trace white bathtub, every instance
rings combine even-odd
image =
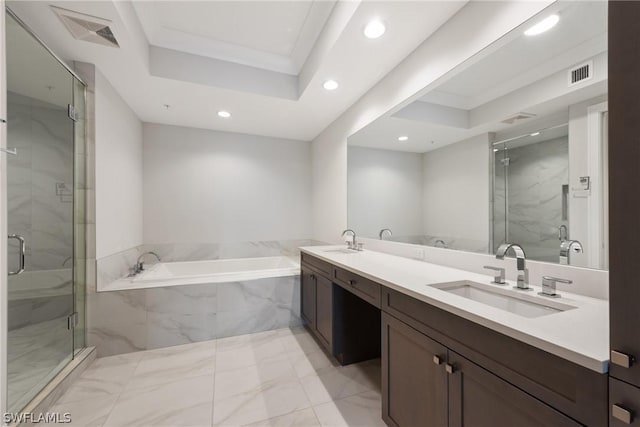
[[[212,283],[237,282],[257,279],[290,276],[299,274],[300,266],[294,259],[282,256],[247,258],[197,261],[159,263],[147,266],[143,272],[131,278],[122,279],[112,283],[102,290],[120,290]]]

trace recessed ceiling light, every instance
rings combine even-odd
[[[217,112],[217,115],[222,118],[229,118],[231,117],[231,113],[227,111],[223,110]]]
[[[545,32],[549,30],[557,24],[559,20],[559,15],[551,15],[530,28],[523,33],[528,36],[533,36],[538,35]]]
[[[398,141],[407,141],[409,139],[408,136],[400,136],[399,138],[398,136]]]
[[[367,24],[364,30],[364,34],[367,38],[374,39],[381,37],[385,32],[386,28],[383,22],[377,19],[374,19]]]
[[[530,136],[533,137],[540,135],[540,132],[533,132],[535,133],[531,133]]]
[[[328,80],[323,83],[323,85],[324,89],[330,91],[337,89],[339,85],[337,81],[333,80]]]

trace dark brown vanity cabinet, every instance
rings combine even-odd
[[[577,426],[581,425],[537,399],[430,338],[388,314],[383,314],[382,400],[383,418],[388,425],[396,427],[428,426],[439,427],[460,427],[467,426],[480,427]]]
[[[634,77],[640,75],[640,33],[637,26],[640,21],[640,1],[610,1],[609,6],[608,43],[609,49],[608,73],[609,99],[609,139],[608,143],[609,173],[609,265],[610,343],[611,356],[609,390],[609,412],[610,426],[640,425],[640,278],[638,268],[640,264],[640,176],[638,172],[640,164],[640,80]]]
[[[308,327],[322,343],[328,351],[332,351],[333,334],[332,307],[333,303],[332,282],[315,271],[303,266],[301,270],[301,317]]]
[[[315,330],[316,328],[316,272],[302,266],[301,271],[301,316],[303,321],[308,325],[310,329]]]
[[[448,381],[444,366],[447,356],[447,348],[391,316],[382,314],[382,385],[383,395],[382,406],[383,418],[387,425],[396,427],[413,426],[424,426],[443,427],[448,425],[448,397],[447,393]]]

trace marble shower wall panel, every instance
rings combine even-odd
[[[571,232],[568,221],[562,219],[562,186],[568,184],[569,175],[568,166],[568,138],[565,137],[508,150],[509,163],[508,172],[508,191],[509,241],[519,243],[525,248],[528,258],[541,261],[558,262],[559,252],[558,228],[562,225],[569,227],[569,237]]]
[[[99,357],[148,349],[159,348],[261,331],[301,325],[299,301],[299,275],[238,282],[162,287],[137,290],[100,292],[87,295],[89,307],[88,314],[88,340],[90,346],[96,346]]]
[[[8,197],[9,232],[23,235],[27,241],[27,270],[58,270],[72,253],[73,241],[73,205],[71,201],[73,177],[73,122],[69,119],[65,108],[9,92],[8,97],[8,113],[9,117],[8,140],[11,147],[16,147],[19,155],[8,158],[8,174],[9,178]],[[68,193],[66,197],[56,194],[56,183],[62,183],[68,185]],[[10,245],[9,260],[17,258],[17,245]]]

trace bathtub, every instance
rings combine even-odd
[[[146,266],[144,271],[133,277],[119,280],[107,286],[104,290],[121,290],[212,283],[240,282],[257,279],[292,276],[299,274],[300,266],[294,259],[283,256],[274,256],[272,257],[264,257],[212,260],[158,263]]]

